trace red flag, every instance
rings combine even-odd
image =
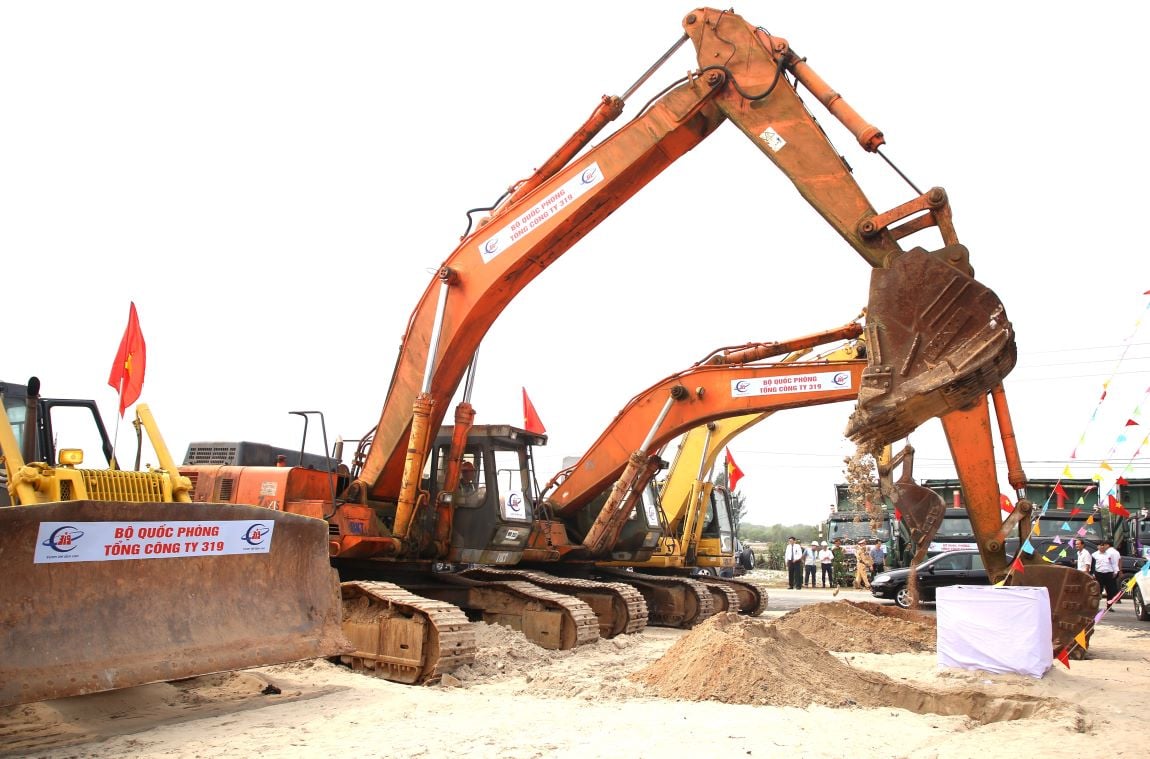
[[[1008,496],[1000,493],[1000,510],[1007,513],[1012,513],[1014,508]]]
[[[545,434],[546,430],[543,424],[527,394],[526,389],[522,387],[524,425],[524,429],[530,432],[540,434]]]
[[[1016,572],[1021,573],[1025,571],[1020,557],[1016,557],[1012,565],[1012,570]]]
[[[1131,418],[1126,422],[1125,426],[1136,426],[1140,423]]]
[[[122,417],[126,408],[139,398],[144,380],[146,361],[146,347],[144,338],[140,329],[136,308],[134,302],[130,304],[129,321],[123,336],[107,383],[120,394],[119,410]]]
[[[733,492],[736,487],[738,482],[744,475],[743,471],[739,468],[728,447],[725,454],[725,464],[727,476],[728,489]]]
[[[1115,499],[1113,495],[1107,495],[1108,503],[1108,508],[1111,513],[1124,517],[1129,518],[1131,514],[1129,510],[1124,507]]]
[[[1070,668],[1069,661],[1069,654],[1067,648],[1063,647],[1062,649],[1057,652],[1056,657],[1058,661],[1059,661],[1069,669]]]

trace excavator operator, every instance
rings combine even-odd
[[[480,500],[482,497],[476,481],[476,468],[473,462],[465,460],[460,463],[460,475],[458,488],[458,492],[464,497],[467,502],[474,502]]]

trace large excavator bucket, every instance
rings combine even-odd
[[[341,604],[337,580],[327,555],[327,525],[324,521],[253,506],[195,503],[134,503],[99,501],[67,501],[0,509],[0,706],[97,692],[224,671],[340,654],[352,649],[341,630]]]
[[[963,262],[967,251],[957,244],[932,254],[918,247],[895,258],[887,267],[876,268],[872,274],[866,325],[868,366],[863,375],[856,408],[848,424],[847,435],[858,444],[878,446],[904,437],[928,419],[969,406],[999,384],[1015,365],[1016,349],[1012,327],[996,294],[946,261]]]
[[[1053,653],[1072,647],[1074,658],[1082,658],[1085,652],[1085,646],[1074,646],[1075,638],[1082,632],[1087,642],[1094,632],[1094,618],[1098,610],[1101,596],[1099,583],[1088,574],[1074,568],[1051,564],[1027,563],[1022,570],[1011,573],[1006,584],[1047,588],[1051,606]]]

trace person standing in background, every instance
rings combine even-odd
[[[854,581],[854,586],[859,589],[864,589],[871,590],[871,585],[869,575],[872,565],[871,555],[865,540],[860,540],[855,548],[856,570]]]
[[[876,540],[870,550],[871,561],[872,565],[870,578],[872,579],[876,575],[884,571],[885,567],[885,551],[881,543]]]
[[[818,546],[817,542],[812,542],[809,548],[804,551],[805,586],[811,588],[815,587],[817,578],[818,564]]]
[[[1112,546],[1108,538],[1103,538],[1098,542],[1099,548],[1093,555],[1095,576],[1105,593],[1108,605],[1117,602],[1118,586],[1118,578],[1120,566],[1120,555]]]
[[[788,589],[801,589],[802,583],[803,559],[803,550],[801,546],[793,536],[788,538],[788,542],[784,554],[785,565],[788,573]]]
[[[846,559],[848,549],[844,547],[841,538],[836,538],[831,549],[833,557],[832,568],[834,579],[834,585],[837,587],[848,587],[851,583],[851,578]]]
[[[818,558],[821,569],[821,583],[823,588],[835,586],[833,570],[834,558],[834,553],[828,546],[827,541],[822,541],[820,545],[820,550],[818,554]]]
[[[1075,540],[1075,547],[1077,552],[1076,561],[1076,568],[1080,571],[1090,574],[1093,570],[1093,558],[1090,551],[1086,548],[1083,540],[1079,538]]]

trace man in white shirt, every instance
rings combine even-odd
[[[800,543],[792,535],[789,539],[784,554],[785,563],[788,573],[788,589],[801,589],[802,585],[803,561],[803,549]]]
[[[829,587],[834,587],[833,570],[833,566],[834,556],[826,541],[822,541],[821,545],[821,549],[818,554],[818,560],[821,566],[821,582],[823,588]]]
[[[1091,574],[1093,561],[1091,553],[1085,546],[1084,541],[1080,538],[1075,540],[1075,546],[1077,553],[1077,570]]]
[[[817,571],[818,571],[818,546],[817,542],[812,542],[809,548],[804,551],[804,563],[805,579],[804,583],[807,587],[811,588],[815,587]]]
[[[1120,565],[1120,555],[1107,538],[1099,540],[1099,549],[1093,553],[1094,563],[1094,575],[1105,592],[1108,605],[1115,603],[1118,592],[1118,577]]]

